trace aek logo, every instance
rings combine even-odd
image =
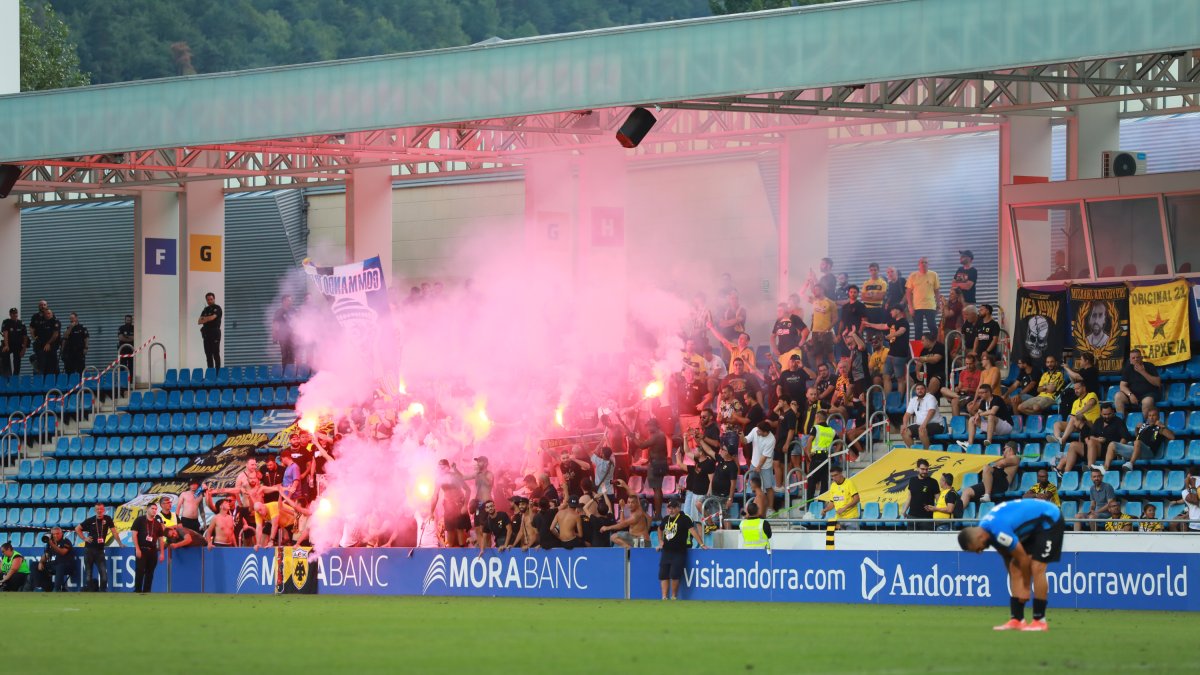
[[[870,601],[876,596],[886,583],[886,574],[874,561],[869,558],[864,558],[860,566],[861,578],[861,594],[864,600]],[[869,581],[873,576],[875,584],[868,589]]]
[[[437,554],[434,558],[427,571],[423,583],[422,590],[422,594],[425,595],[430,585],[436,581],[440,581],[444,586],[447,582],[446,573],[446,560],[444,554]]]

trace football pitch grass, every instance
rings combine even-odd
[[[4,672],[49,672],[55,663],[89,673],[256,673],[299,671],[313,673],[395,672],[516,673],[856,673],[928,673],[1195,672],[1200,662],[1194,646],[1196,619],[1184,613],[1049,610],[1049,633],[995,633],[990,627],[1006,619],[1007,607],[969,608],[694,602],[553,600],[485,598],[76,594],[0,594]]]

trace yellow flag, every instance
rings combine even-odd
[[[989,463],[996,460],[998,456],[968,454],[957,452],[905,449],[895,449],[848,479],[853,482],[860,496],[861,503],[876,502],[880,503],[893,502],[902,505],[906,499],[909,479],[917,475],[916,466],[917,459],[925,458],[930,464],[930,477],[940,482],[940,474],[951,473],[955,476],[954,484],[955,490],[962,491],[964,474],[978,472]],[[817,499],[825,500],[824,494]]]
[[[1159,366],[1183,362],[1190,360],[1190,331],[1188,314],[1190,295],[1190,287],[1187,281],[1182,279],[1166,284],[1131,288],[1129,299],[1130,317],[1130,349],[1140,349],[1145,360]]]

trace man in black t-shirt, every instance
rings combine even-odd
[[[1127,407],[1140,406],[1144,415],[1148,416],[1148,411],[1152,409],[1161,391],[1162,381],[1157,367],[1150,363],[1145,362],[1141,350],[1135,348],[1129,352],[1129,363],[1121,372],[1120,390],[1114,397],[1114,403],[1118,414],[1124,415]]]
[[[847,301],[839,308],[839,318],[841,331],[851,330],[856,333],[860,332],[863,323],[867,317],[867,308],[859,299],[859,287],[851,283],[847,288]]]
[[[683,576],[689,545],[689,534],[694,537],[702,549],[708,548],[703,541],[703,534],[698,526],[686,515],[681,513],[679,500],[673,497],[667,501],[667,517],[660,522],[658,530],[658,548],[661,552],[658,577],[660,581],[663,601],[669,598],[677,601],[680,582]]]
[[[1138,458],[1144,453],[1148,456],[1154,458],[1169,440],[1174,440],[1176,434],[1160,422],[1160,415],[1157,408],[1150,408],[1146,414],[1144,422],[1136,427],[1133,434],[1134,440],[1132,452],[1120,469],[1125,470],[1133,469]],[[1111,465],[1117,449],[1114,444],[1106,455],[1104,464],[1102,468],[1107,471]]]
[[[814,374],[804,367],[802,358],[799,354],[795,354],[790,357],[789,368],[781,373],[779,380],[779,387],[778,396],[780,400],[787,401],[797,400],[803,401],[808,388],[809,380]]]
[[[960,266],[953,277],[952,288],[958,288],[962,293],[964,304],[976,304],[976,287],[978,275],[978,270],[973,267],[973,252],[969,250],[960,250]]]
[[[1006,436],[1013,431],[1013,423],[1012,411],[1007,402],[1002,396],[996,395],[989,384],[979,384],[976,394],[979,408],[976,413],[968,419],[968,437],[966,441],[957,441],[957,444],[965,450],[973,443],[978,430],[983,429],[986,435],[985,442],[991,444],[995,436]]]
[[[933,515],[931,510],[925,507],[935,505],[940,490],[937,481],[930,476],[930,468],[928,460],[921,458],[916,461],[916,475],[910,478],[907,487],[906,507],[904,511],[906,518],[913,520],[923,521],[916,524],[916,530],[927,530],[932,529],[932,523],[924,521],[930,521]]]
[[[40,320],[37,325],[37,332],[34,343],[34,350],[39,372],[44,375],[57,375],[60,371],[58,362],[61,339],[61,324],[50,309],[46,308],[43,312]]]
[[[135,519],[131,527],[133,535],[136,559],[134,593],[149,593],[152,589],[154,572],[158,563],[164,559],[164,526],[158,519],[158,503],[152,503],[147,507],[146,511]]]
[[[220,344],[223,313],[221,306],[215,303],[215,294],[210,292],[205,295],[206,305],[202,311],[198,320],[206,358],[206,364],[208,368],[221,368]]]
[[[993,310],[990,304],[981,304],[979,308],[979,318],[973,351],[980,353],[986,352],[999,357],[1001,330],[999,324],[993,317]],[[998,357],[995,361],[999,363]]]
[[[797,348],[802,341],[804,335],[807,331],[807,327],[802,318],[792,312],[787,303],[779,303],[777,309],[777,318],[772,329],[771,338],[776,356],[780,356]]]
[[[9,318],[4,320],[0,327],[0,376],[7,375],[20,375],[21,361],[29,345],[28,332],[25,326],[19,319],[19,311],[16,307],[9,309]]]
[[[124,546],[120,533],[116,528],[113,519],[107,515],[105,505],[97,503],[94,508],[94,516],[88,518],[76,526],[75,532],[81,541],[85,542],[84,567],[84,578],[82,590],[87,591],[91,590],[93,566],[98,568],[99,576],[98,590],[106,593],[108,585],[108,572],[104,549],[106,540],[111,533],[119,546]]]
[[[488,500],[483,504],[484,520],[480,533],[479,548],[481,556],[487,548],[493,547],[502,548],[511,536],[512,520],[506,512],[498,511],[493,500]]]
[[[960,327],[960,331],[962,335],[962,343],[964,351],[968,353],[976,353],[976,342],[980,324],[979,321],[979,314],[973,305],[966,305],[963,309],[963,319]]]
[[[921,355],[918,359],[919,367],[924,373],[926,387],[928,392],[936,397],[939,396],[942,385],[946,383],[945,372],[945,345],[937,340],[935,335],[927,332],[922,337],[922,346]]]
[[[908,376],[908,363],[911,358],[911,350],[909,325],[903,309],[893,306],[889,311],[891,316],[885,324],[867,324],[868,327],[886,331],[885,339],[889,342],[889,349],[884,368],[884,386],[885,392],[889,393],[894,389],[904,390]]]
[[[695,520],[700,520],[702,516],[701,510],[703,500],[709,492],[712,475],[716,467],[716,462],[713,455],[705,448],[698,448],[693,454],[693,464],[687,466],[687,471],[685,483],[686,491],[684,513]]]
[[[721,498],[723,502],[723,512],[727,513],[732,504],[732,497],[735,490],[739,471],[738,463],[734,460],[734,456],[727,447],[722,446],[719,451],[719,455],[711,479],[712,495]]]
[[[612,546],[611,535],[602,528],[613,526],[616,521],[611,516],[609,505],[603,499],[595,501],[595,512],[585,518],[585,537],[590,547],[605,548]]]
[[[64,370],[67,374],[82,373],[90,343],[90,335],[88,329],[79,322],[77,313],[71,312],[69,316],[69,323],[63,338],[62,357]]]
[[[130,355],[135,348],[134,342],[135,338],[135,332],[132,315],[124,315],[124,322],[117,330],[118,352],[122,354],[121,359],[121,365],[132,371],[132,365],[133,357]]]

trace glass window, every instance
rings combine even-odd
[[[1088,202],[1087,211],[1097,270],[1099,278],[1114,277],[1123,278],[1168,273],[1157,198],[1135,198]]]
[[[1012,207],[1012,214],[1021,264],[1021,279],[1025,282],[1092,278],[1087,258],[1080,208],[1077,203]]]
[[[1177,272],[1183,274],[1200,273],[1200,195],[1184,195],[1166,198],[1166,208],[1170,238]]]

